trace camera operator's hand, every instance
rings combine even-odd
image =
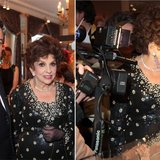
[[[87,65],[84,65],[80,63],[75,67],[77,67],[78,73],[81,75],[83,75],[86,70],[87,70],[93,73],[93,71],[91,67]]]
[[[79,90],[77,90],[76,93],[76,95],[78,95],[76,99],[76,100],[78,104],[83,101],[89,101],[95,98],[96,97],[90,97],[88,96],[84,93]]]
[[[87,95],[79,90],[77,90],[76,93],[77,96],[76,101],[78,105],[86,96]]]

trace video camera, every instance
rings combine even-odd
[[[128,77],[126,72],[122,70],[120,70],[112,69],[110,72],[112,84],[111,88],[109,89],[112,94],[123,95],[126,93],[126,89],[127,77]],[[79,83],[77,88],[87,95],[90,96],[94,96],[94,93],[95,89],[97,86],[100,80],[97,75],[89,71],[86,71]]]
[[[92,138],[92,142],[91,147],[93,151],[97,154],[101,155],[103,154],[102,143],[105,131],[107,134],[105,123],[108,121],[104,121],[102,117],[101,106],[101,99],[104,94],[108,94],[108,95],[112,94],[121,95],[121,96],[125,95],[126,91],[128,77],[128,73],[124,70],[114,69],[110,69],[108,65],[107,61],[112,61],[116,60],[128,63],[129,64],[137,64],[137,62],[136,61],[119,56],[116,51],[121,47],[126,47],[129,45],[130,35],[130,31],[126,30],[123,30],[121,27],[109,26],[105,28],[98,28],[96,32],[95,33],[95,37],[93,49],[94,49],[92,53],[84,52],[86,51],[77,50],[77,54],[81,55],[81,57],[84,56],[84,62],[85,60],[85,56],[88,56],[96,58],[99,60],[100,66],[98,76],[97,74],[86,71],[82,78],[80,80],[77,88],[88,95],[89,96],[95,96],[95,108],[94,115],[95,115],[93,131]],[[108,123],[109,125],[113,125],[109,122]],[[91,68],[94,70],[92,67]]]
[[[77,50],[77,53],[84,56],[94,57],[98,58],[100,63],[103,61],[112,61],[116,60],[124,62],[131,64],[135,64],[138,63],[134,61],[124,57],[119,56],[116,51],[121,47],[128,47],[130,39],[131,34],[129,30],[123,29],[121,27],[113,26],[109,26],[105,27],[98,27],[95,33],[95,37],[93,49],[93,53],[88,53],[84,51],[81,51]],[[107,68],[107,72],[109,75],[102,75],[104,74],[98,75],[102,77],[104,76],[108,76],[110,79],[111,83],[111,87],[109,90],[112,94],[123,95],[124,95],[126,91],[127,79],[127,72],[123,70],[113,69],[109,69],[108,65]],[[80,82],[78,86],[78,90],[79,88],[80,90],[88,95],[93,95],[93,93],[100,80],[97,75],[94,74],[90,72],[86,72]],[[99,69],[102,70],[102,69],[103,68]]]

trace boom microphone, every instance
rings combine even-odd
[[[136,65],[137,63],[137,61],[127,58],[120,56],[119,56],[114,52],[108,52],[105,54],[105,58],[106,60],[115,61],[115,60],[128,63],[128,64],[132,64]],[[83,56],[88,56],[96,58],[99,58],[100,56],[100,55],[95,53],[94,51],[94,53],[88,52],[81,50],[83,51],[79,51],[77,52]]]
[[[108,60],[117,60],[122,62],[126,62],[127,63],[136,65],[137,63],[137,61],[127,58],[120,56],[119,56],[114,52],[107,52],[107,54],[105,54],[105,58]]]

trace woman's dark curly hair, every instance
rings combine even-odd
[[[44,36],[40,38],[40,39],[33,42],[29,43],[27,49],[26,48],[26,53],[27,63],[28,67],[32,67],[33,69],[33,66],[34,62],[38,61],[41,57],[46,57],[50,54],[53,55],[56,61],[57,65],[58,66],[63,58],[63,52],[60,44],[59,41],[51,36],[47,35],[44,35]]]
[[[59,78],[64,77],[64,79],[67,83],[68,82],[74,83],[74,73],[71,67],[68,63],[64,62],[62,62],[59,67],[57,71],[57,75]]]
[[[115,13],[114,13],[106,22],[105,26],[111,25],[112,26],[122,26],[126,24],[126,23],[130,23],[134,25],[135,18],[135,14],[131,13],[133,12],[127,11],[119,11]]]
[[[160,46],[160,4],[156,3],[151,4],[149,3],[142,12],[138,15],[136,20],[135,25],[131,39],[132,39],[132,43],[135,47],[137,51],[138,52],[142,54],[147,54],[148,52],[148,47],[149,43],[153,42],[159,46]]]
[[[89,23],[93,24],[95,19],[96,13],[94,6],[92,2],[93,1],[88,0],[84,1],[85,0],[76,0],[76,11],[80,12],[84,12],[84,20],[88,23]]]

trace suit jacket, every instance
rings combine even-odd
[[[5,94],[1,78],[1,74],[0,77],[0,94],[4,103],[6,110],[5,110],[1,104],[0,102],[0,160],[1,160],[4,159],[2,160],[14,159],[14,151],[12,135],[11,124],[11,118],[9,108],[9,106],[6,95]]]

